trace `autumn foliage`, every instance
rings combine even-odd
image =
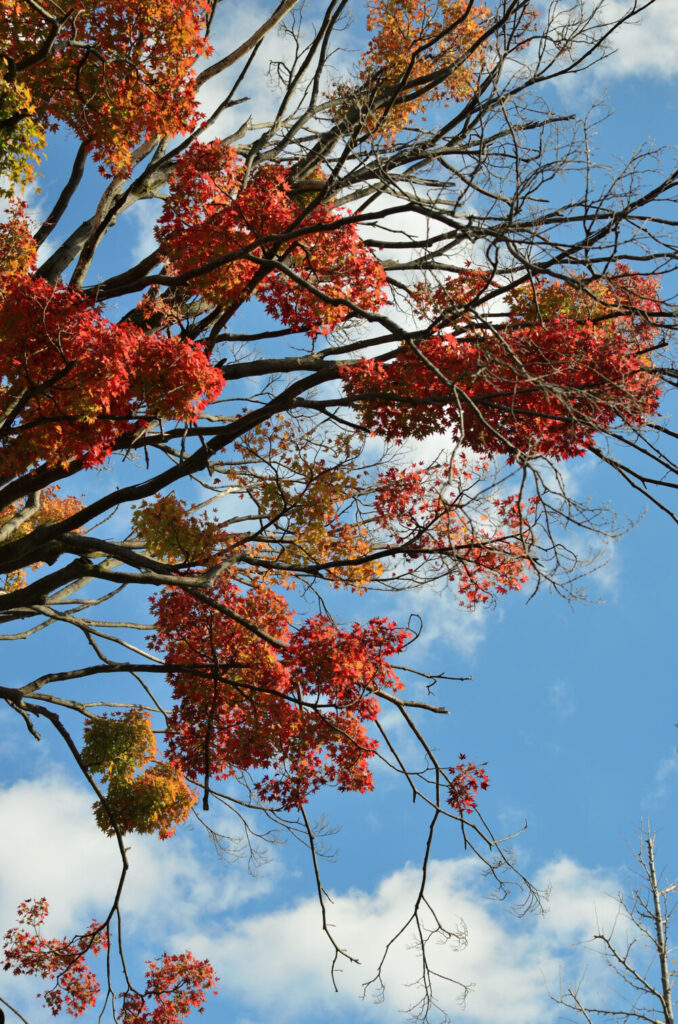
[[[77,1018],[97,1004],[100,986],[86,959],[106,950],[108,945],[108,931],[105,924],[94,921],[86,933],[70,939],[47,939],[41,933],[49,912],[47,899],[25,900],[18,908],[18,926],[9,929],[4,936],[4,969],[16,975],[28,974],[54,982],[51,988],[38,996],[55,1017],[63,1012]],[[117,1018],[125,1024],[180,1024],[194,1007],[201,1011],[208,991],[215,991],[216,976],[208,961],[196,959],[189,951],[178,955],[163,954],[160,960],[147,962],[146,985],[143,991],[127,990],[118,995],[122,1005]]]
[[[156,833],[162,840],[172,836],[176,826],[187,818],[196,797],[181,773],[171,764],[160,760],[149,716],[136,709],[114,716],[94,719],[85,726],[85,742],[81,752],[82,761],[90,772],[100,775],[107,786],[105,801],[97,801],[94,808],[97,824],[106,834],[113,835],[117,829],[121,832]]]
[[[48,916],[49,906],[45,898],[24,901],[18,908],[18,926],[8,930],[4,938],[4,968],[16,975],[29,974],[54,983],[52,987],[41,994],[45,1004],[55,1017],[63,1011],[74,1017],[79,1016],[96,1003],[100,988],[97,978],[85,959],[88,954],[95,956],[107,947],[107,933],[98,922],[93,922],[87,932],[72,939],[45,939],[41,933],[41,928]]]
[[[16,63],[38,53],[48,45],[56,27],[47,58],[26,69],[21,81],[32,116],[41,125],[67,124],[92,150],[93,156],[107,171],[119,173],[128,170],[130,154],[135,145],[160,133],[185,133],[197,123],[194,64],[197,57],[211,52],[204,35],[209,6],[206,0],[137,0],[133,3],[121,0],[103,4],[89,0],[64,14],[63,8],[50,0],[41,6],[5,0],[0,5],[0,34],[8,47],[4,58]]]
[[[0,63],[0,175],[8,183],[0,186],[0,195],[6,194],[11,196],[16,187],[22,188],[34,179],[36,167],[45,143],[45,129],[35,117],[36,113],[30,90],[24,82],[9,81],[3,72],[5,68]]]
[[[152,647],[164,651],[176,704],[168,722],[167,741],[170,760],[196,782],[255,773],[253,788],[259,799],[290,809],[306,803],[309,795],[328,783],[342,790],[368,791],[374,784],[367,764],[377,745],[367,732],[365,724],[376,718],[380,708],[378,693],[402,688],[386,659],[402,650],[408,634],[385,620],[372,619],[365,628],[356,623],[350,631],[340,630],[323,615],[308,619],[298,630],[291,630],[291,613],[283,596],[261,586],[244,592],[223,573],[210,594],[209,604],[180,589],[169,590],[153,601],[157,632]],[[256,633],[244,625],[256,621]]]
[[[147,962],[145,991],[141,992],[128,991],[122,994],[122,1004],[121,1019],[124,1024],[180,1024],[193,1008],[202,1013],[207,994],[216,992],[215,986],[217,979],[213,969],[207,960],[198,960],[189,952],[177,955],[163,954],[160,960]],[[149,1005],[150,1000],[154,1000],[155,1006]]]
[[[596,433],[616,422],[639,426],[656,410],[660,393],[649,356],[658,333],[658,282],[633,273],[621,264],[613,275],[605,279],[568,283],[543,281],[519,287],[508,293],[509,309],[501,328],[479,329],[463,325],[459,338],[447,331],[436,331],[428,338],[407,344],[390,360],[364,358],[341,369],[347,395],[362,398],[364,423],[374,432],[401,442],[409,437],[422,438],[450,427],[475,451],[505,453],[511,458],[544,455],[562,459],[583,455]],[[436,314],[460,297],[460,280],[468,301],[480,300],[492,285],[482,272],[465,273],[425,298]]]
[[[485,763],[460,758],[454,767],[425,740],[416,715],[443,710],[430,702],[437,676],[401,664],[416,630],[370,612],[347,624],[331,606],[336,597],[450,583],[469,611],[542,581],[566,591],[579,572],[575,547],[564,555],[563,525],[597,529],[597,515],[555,485],[563,462],[593,453],[618,467],[607,442],[630,437],[635,456],[662,398],[658,357],[668,319],[657,277],[631,255],[618,264],[606,240],[596,259],[593,227],[580,244],[547,250],[547,212],[498,213],[508,196],[520,208],[509,110],[499,102],[507,64],[516,63],[542,18],[525,2],[512,19],[474,0],[368,0],[365,46],[349,79],[327,83],[340,5],[329,5],[316,38],[270,68],[285,96],[269,120],[240,116],[241,89],[266,36],[294,4],[282,2],[262,27],[209,67],[210,33],[220,5],[204,0],[81,0],[74,8],[45,0],[0,0],[0,196],[0,619],[23,641],[49,626],[73,630],[88,652],[84,665],[53,666],[25,687],[2,686],[3,697],[35,737],[46,721],[64,738],[95,800],[93,819],[123,859],[139,835],[168,839],[189,819],[206,826],[217,847],[223,839],[204,818],[215,803],[249,830],[257,814],[315,850],[309,810],[324,792],[368,793],[380,757],[440,819],[451,819],[499,850],[477,811],[489,781]],[[48,982],[42,998],[50,1012],[78,1016],[96,1004],[100,988],[92,958],[118,949],[119,891],[109,916],[70,939],[44,938],[47,900],[26,900],[5,939],[5,970]],[[144,984],[136,990],[120,957],[125,990],[116,994],[109,966],[105,1003],[123,1024],[177,1024],[202,1005],[217,980],[208,961],[166,952],[146,965]],[[51,130],[78,147],[73,166],[38,230],[23,195]],[[146,253],[134,255],[129,233],[101,256],[100,243],[139,201],[156,203]],[[422,757],[413,769],[388,733],[386,706],[407,726]],[[217,72],[236,75],[209,116],[197,93]],[[98,685],[110,677],[116,688],[91,700],[69,684]],[[95,169],[107,180],[89,209]],[[591,221],[619,225],[617,206]],[[143,591],[145,614],[124,594]],[[116,614],[99,619],[99,605],[110,599]],[[521,129],[528,137],[538,103]],[[419,685],[402,692],[410,670]]]
[[[45,488],[29,502],[16,501],[6,506],[0,514],[0,543],[10,537],[17,539],[23,536],[27,536],[38,527],[53,525],[59,523],[80,511],[84,506],[80,500],[72,496],[60,497],[59,492],[59,485]],[[20,590],[26,585],[28,577],[25,568],[18,568],[6,574],[3,583],[3,590],[8,591]],[[40,569],[44,564],[41,560],[29,566],[34,571]]]
[[[364,245],[354,225],[345,222],[343,212],[329,203],[316,203],[307,211],[290,190],[290,168],[264,163],[245,181],[245,165],[234,149],[217,142],[206,144],[194,143],[177,162],[169,183],[169,195],[157,228],[158,241],[170,266],[185,278],[188,289],[226,307],[238,305],[252,293],[262,301],[268,313],[296,331],[325,334],[355,314],[347,301],[367,311],[377,311],[385,302],[385,274],[376,256]],[[281,246],[279,238],[291,231],[295,237]],[[280,269],[268,270],[272,259],[280,263]]]
[[[224,378],[209,362],[202,346],[170,334],[161,336],[148,333],[131,324],[116,324],[106,319],[86,296],[71,288],[19,273],[0,277],[0,337],[2,341],[0,404],[1,425],[0,479],[8,480],[25,472],[37,463],[66,466],[75,459],[83,468],[99,465],[122,437],[156,417],[193,420],[205,406],[219,395]]]
[[[452,0],[371,0],[367,20],[370,37],[368,47],[360,60],[360,74],[364,83],[370,85],[374,96],[391,88],[398,98],[369,113],[366,123],[371,130],[391,137],[404,128],[433,101],[447,103],[465,101],[471,94],[486,56],[483,37],[491,10],[483,4]],[[421,90],[421,79],[433,80],[432,88]]]
[[[447,801],[453,809],[461,814],[473,812],[477,806],[478,790],[487,790],[490,782],[484,765],[478,765],[474,762],[466,760],[466,755],[460,753],[458,762],[455,767],[450,769],[452,775],[450,783]]]
[[[470,479],[482,468],[463,457],[442,472],[432,474],[415,464],[406,469],[390,469],[379,476],[374,505],[378,522],[397,544],[405,546],[410,553],[418,552],[424,560],[444,570],[443,555],[453,549],[457,557],[449,573],[469,607],[486,603],[494,593],[501,595],[521,588],[528,580],[530,565],[529,541],[537,502],[521,503],[516,495],[505,498],[493,497],[483,512],[477,509],[472,517],[464,506],[448,502],[444,496],[446,479]]]

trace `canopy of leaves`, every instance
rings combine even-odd
[[[676,173],[645,169],[641,153],[607,179],[593,164],[587,123],[544,106],[552,80],[596,62],[610,33],[585,2],[537,14],[527,0],[499,0],[491,6],[447,0],[370,0],[353,72],[337,80],[331,71],[346,13],[346,0],[328,0],[308,23],[283,0],[246,39],[231,39],[228,7],[217,0],[83,0],[73,8],[45,0],[1,0],[0,169],[9,197],[0,230],[0,607],[4,638],[27,642],[47,628],[67,637],[41,675],[0,689],[3,701],[36,733],[40,720],[58,732],[95,797],[93,818],[120,851],[121,876],[109,915],[69,940],[43,937],[47,902],[26,900],[5,939],[5,968],[51,982],[43,998],[50,1011],[78,1016],[100,995],[91,957],[108,948],[107,995],[123,1024],[177,1024],[214,989],[214,970],[187,952],[150,961],[137,990],[121,957],[126,989],[118,993],[111,964],[122,942],[118,923],[130,833],[171,837],[202,800],[204,814],[231,815],[249,835],[256,815],[306,845],[329,939],[338,958],[345,955],[328,922],[310,805],[330,789],[363,794],[375,786],[377,758],[432,815],[424,849],[424,883],[411,917],[422,962],[422,1021],[435,1006],[426,943],[447,932],[422,924],[427,865],[436,826],[454,825],[503,886],[502,870],[536,896],[478,811],[489,778],[485,762],[451,758],[428,742],[420,717],[444,711],[432,697],[439,675],[403,664],[413,629],[361,609],[359,595],[450,583],[470,609],[543,581],[569,597],[585,565],[567,531],[616,532],[608,514],[569,494],[562,463],[592,455],[676,518],[662,495],[676,469],[666,448],[673,435],[656,414],[677,373],[665,353],[673,318],[659,281],[678,254],[662,204],[674,197]],[[78,147],[41,226],[34,225],[20,196],[51,128]],[[273,113],[250,109],[263,43],[278,26],[284,54],[269,67]],[[155,201],[154,250],[137,259],[125,214]],[[212,54],[210,36],[222,14],[231,51]],[[139,613],[134,591],[150,596],[151,624]],[[561,204],[551,183],[561,175],[572,198]],[[337,589],[356,601],[356,616],[335,602]],[[68,227],[45,256],[40,243],[67,223]],[[220,76],[212,106],[198,90]],[[93,161],[104,179],[96,197],[90,186]],[[390,727],[388,705],[409,737]],[[220,844],[209,818],[195,817]]]
[[[197,57],[211,53],[204,34],[210,6],[207,0],[137,0],[133,4],[124,0],[85,0],[69,10],[50,0],[41,5],[5,0],[0,5],[0,35],[5,42],[4,59],[23,72],[17,88],[23,90],[25,108],[40,126],[50,127],[59,122],[66,124],[92,150],[94,157],[109,173],[129,171],[131,150],[139,143],[161,134],[185,133],[197,124],[193,65]]]

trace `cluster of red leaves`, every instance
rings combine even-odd
[[[326,616],[314,616],[294,633],[282,657],[290,694],[299,694],[311,704],[303,713],[297,712],[298,725],[288,732],[278,765],[272,764],[260,785],[259,792],[264,800],[280,802],[284,807],[298,806],[306,800],[308,794],[327,784],[335,784],[340,791],[371,791],[373,779],[367,762],[377,749],[377,741],[368,737],[364,723],[377,718],[381,707],[375,693],[380,690],[399,690],[402,685],[385,659],[399,653],[408,638],[408,633],[385,619],[371,619],[366,627],[355,623],[350,631],[339,630]]]
[[[470,813],[476,810],[478,790],[488,790],[489,781],[484,764],[478,765],[471,761],[467,761],[465,754],[460,754],[458,764],[449,770],[453,774],[449,785],[448,802],[453,809],[460,813]]]
[[[449,566],[449,557],[453,562],[450,578],[455,580],[460,593],[470,607],[487,602],[494,595],[519,590],[528,579],[529,560],[528,553],[532,537],[531,523],[535,510],[535,502],[520,503],[517,496],[489,498],[483,511],[475,500],[469,512],[462,503],[450,502],[441,497],[453,477],[461,476],[469,480],[488,467],[481,465],[474,466],[462,455],[451,468],[430,472],[421,464],[405,469],[390,468],[382,473],[377,481],[374,503],[376,521],[396,544],[407,546],[408,554],[421,552],[422,559]],[[443,554],[449,556],[444,563],[439,560]]]
[[[198,960],[188,951],[179,955],[163,954],[160,961],[147,961],[146,986],[144,993],[127,992],[122,995],[121,1024],[179,1024],[196,1007],[199,1013],[205,1012],[203,1005],[209,992],[216,994],[216,975],[208,960]],[[153,999],[156,1005],[152,1008],[148,1006],[148,999]]]
[[[93,921],[87,932],[70,939],[46,939],[39,932],[50,911],[47,899],[25,900],[18,908],[19,926],[8,930],[4,938],[4,968],[16,975],[28,974],[55,981],[53,988],[39,995],[55,1017],[63,1011],[73,1017],[81,1016],[89,1007],[95,1006],[101,987],[84,958],[90,953],[96,955],[107,948],[107,933],[103,924]],[[143,992],[127,991],[121,994],[122,1009],[118,1016],[123,1024],[179,1024],[196,1007],[200,1013],[209,991],[216,993],[216,975],[208,960],[199,960],[187,951],[178,955],[163,954],[160,960],[147,962],[146,985]]]
[[[74,1017],[79,1016],[96,1003],[100,987],[95,975],[85,962],[85,955],[90,952],[96,955],[107,946],[106,930],[94,920],[88,931],[71,939],[45,939],[40,933],[40,927],[47,918],[49,907],[47,900],[43,898],[23,901],[18,908],[18,926],[7,930],[4,939],[4,969],[16,975],[29,974],[44,979],[54,980],[53,988],[39,995],[55,1017],[63,1011]]]
[[[137,708],[126,712],[91,720],[86,724],[84,732],[85,741],[81,754],[82,761],[91,772],[101,775],[107,784],[106,807],[98,801],[93,805],[97,824],[108,835],[116,834],[111,817],[120,832],[155,833],[162,839],[170,838],[175,832],[175,826],[185,820],[197,798],[176,765],[157,760],[157,747],[149,716]]]
[[[390,138],[404,128],[431,102],[464,101],[470,96],[482,66],[484,54],[482,39],[490,13],[486,5],[465,0],[370,0],[367,27],[371,34],[368,48],[361,58],[360,73],[363,82],[381,90],[390,85],[399,87],[404,93],[397,104],[370,115],[367,127]],[[413,88],[411,97],[407,97],[407,85],[424,79],[429,82],[439,72],[446,72],[439,84],[425,89]]]
[[[619,264],[615,276],[576,284],[537,282],[535,289],[522,287],[510,294],[505,324],[491,331],[479,327],[470,334],[467,313],[458,313],[465,337],[455,337],[449,332],[435,332],[421,343],[406,345],[388,362],[368,358],[340,369],[347,395],[360,399],[364,424],[373,431],[392,439],[419,438],[454,426],[462,440],[476,451],[506,453],[509,457],[543,455],[563,459],[583,454],[596,433],[616,423],[640,426],[657,408],[660,392],[650,356],[661,310],[657,279],[639,276]],[[439,293],[434,297],[436,311],[446,304]],[[458,309],[456,296],[447,309]]]
[[[182,314],[180,306],[173,304],[171,299],[161,293],[158,285],[151,285],[137,304],[135,311],[135,321],[148,330],[166,328],[181,322]]]
[[[193,144],[178,160],[170,182],[170,190],[156,232],[165,260],[178,274],[197,272],[185,282],[188,289],[224,307],[242,302],[254,288],[269,313],[287,326],[313,335],[326,333],[355,314],[347,302],[369,311],[377,311],[385,302],[385,274],[378,260],[361,239],[354,224],[341,223],[346,215],[328,203],[316,205],[307,212],[290,190],[289,168],[272,164],[259,165],[244,184],[244,164],[233,149],[218,142]],[[261,277],[259,260],[275,258],[291,271],[275,270]],[[280,236],[291,230],[299,233],[295,239],[282,243]],[[217,265],[205,273],[198,273],[200,267]]]
[[[216,607],[199,600],[182,589],[167,589],[152,601],[157,632],[151,646],[165,652],[176,703],[168,722],[167,741],[171,759],[194,781],[202,776],[225,778],[252,771],[261,773],[253,787],[260,799],[288,809],[301,806],[318,788],[332,783],[340,790],[363,791],[373,788],[368,762],[377,745],[366,733],[365,723],[376,718],[380,707],[376,694],[381,689],[398,690],[401,686],[386,659],[401,650],[409,634],[384,619],[372,619],[365,627],[355,624],[350,631],[341,630],[323,616],[312,617],[293,633],[290,629],[291,614],[283,597],[264,586],[244,591],[223,575],[209,594]],[[184,666],[184,671],[172,671],[171,666]]]
[[[84,143],[91,145],[96,160],[115,173],[126,173],[130,167],[130,152],[141,140],[187,133],[198,123],[193,66],[197,58],[212,52],[205,38],[206,21],[212,5],[206,0],[83,0],[64,18],[64,9],[49,1],[42,6],[5,0],[0,5],[0,33],[6,58],[17,61],[45,50],[48,55],[22,74],[22,83],[29,89],[39,123],[66,123]],[[53,19],[63,24],[49,48]]]
[[[64,465],[76,459],[85,467],[97,466],[109,455],[120,436],[154,417],[192,421],[220,392],[224,382],[221,372],[211,365],[202,345],[174,335],[149,334],[129,323],[115,324],[105,319],[87,297],[68,287],[25,274],[13,274],[0,278],[0,379],[0,417],[0,478],[5,479],[21,474],[35,464]]]
[[[15,199],[2,212],[2,220],[0,220],[0,275],[22,273],[29,273],[35,269],[37,253],[35,243],[29,223],[26,216],[26,204],[23,200]]]

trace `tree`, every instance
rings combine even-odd
[[[657,870],[655,858],[656,834],[640,828],[638,852],[633,855],[638,866],[634,873],[640,881],[618,896],[618,915],[611,929],[599,931],[592,939],[591,946],[601,957],[614,978],[621,982],[622,988],[614,993],[615,1003],[611,1005],[594,998],[591,992],[583,993],[583,984],[571,987],[558,998],[557,1002],[572,1013],[570,1019],[583,1020],[590,1024],[598,1020],[611,1019],[615,1021],[649,1021],[673,1024],[675,1004],[673,989],[678,974],[672,954],[670,927],[675,908],[675,896],[678,886]]]
[[[637,5],[612,24],[585,3],[541,13],[526,0],[501,0],[494,6],[454,0],[370,0],[364,49],[350,75],[332,77],[333,56],[348,15],[347,0],[329,0],[303,20],[294,0],[285,0],[228,54],[213,54],[209,40],[219,0],[58,4],[45,0],[3,0],[2,162],[16,195],[1,227],[0,615],[7,640],[30,642],[46,628],[73,633],[72,662],[0,691],[35,741],[40,723],[56,731],[94,794],[94,822],[119,845],[121,874],[109,914],[70,939],[43,936],[48,907],[39,895],[23,904],[5,942],[5,967],[50,981],[45,1004],[76,1016],[98,999],[100,984],[88,960],[102,949],[118,950],[118,913],[130,832],[169,837],[197,806],[228,808],[247,831],[256,813],[307,844],[334,963],[349,955],[326,921],[318,842],[305,806],[324,787],[363,793],[374,785],[371,764],[378,757],[430,808],[422,885],[410,922],[419,935],[423,987],[413,1015],[428,1020],[436,1006],[425,946],[447,930],[424,924],[426,865],[437,825],[451,821],[504,888],[516,880],[537,898],[477,808],[489,778],[483,762],[438,757],[425,740],[418,715],[444,708],[404,696],[400,660],[413,632],[383,617],[343,625],[332,610],[332,591],[397,590],[436,580],[451,582],[469,607],[542,581],[571,596],[582,569],[567,531],[615,531],[608,513],[577,501],[566,492],[562,463],[592,454],[667,511],[670,431],[657,416],[661,395],[676,379],[665,352],[673,316],[659,284],[677,254],[664,204],[674,195],[677,170],[649,175],[646,151],[594,188],[586,122],[547,107],[545,87],[602,59],[611,32],[640,9]],[[149,963],[144,986],[126,972],[119,1000],[108,955],[104,999],[125,1022],[177,1022],[214,987],[213,969],[185,951]],[[34,226],[18,196],[37,142],[51,127],[78,139],[71,171],[44,222]],[[131,266],[121,245],[111,274],[100,245],[135,205],[161,199],[153,251]],[[270,66],[277,84],[275,112],[263,123],[254,110],[233,127],[265,37],[279,30],[290,56]],[[78,210],[77,196],[88,159],[105,179],[94,210],[43,258],[37,248]],[[379,717],[384,705],[396,708],[420,748],[422,764],[409,764]],[[150,595],[151,631],[146,648],[137,642],[144,620],[136,594]],[[207,113],[198,106],[199,88],[218,81],[220,100]],[[421,461],[416,444],[443,432],[441,455]],[[114,469],[116,483],[103,494],[89,483],[98,468]],[[83,699],[65,684],[94,679],[97,695]],[[550,185],[563,174],[574,198],[562,203]]]

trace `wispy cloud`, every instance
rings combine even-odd
[[[573,691],[567,684],[562,681],[556,681],[550,685],[548,693],[549,703],[555,711],[559,718],[566,719],[572,716],[576,710],[576,706]]]
[[[650,795],[651,802],[660,802],[675,791],[678,780],[678,756],[675,750],[668,755],[662,758],[656,771],[654,779],[654,786]]]

